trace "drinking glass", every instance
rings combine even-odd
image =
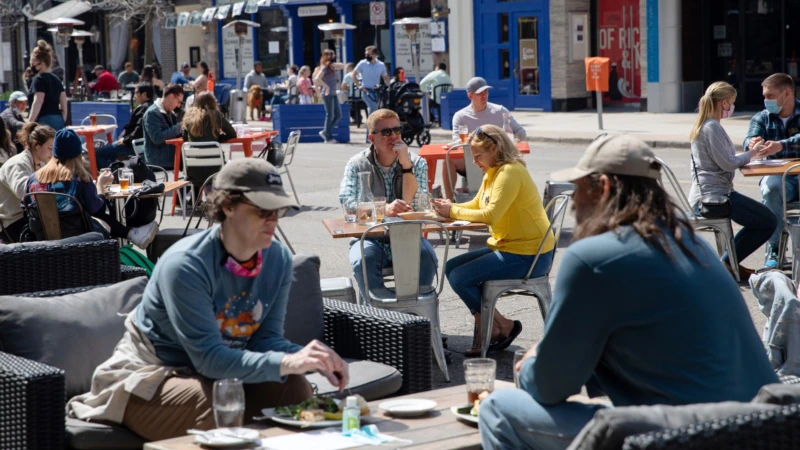
[[[512,368],[515,387],[519,389],[520,385],[519,376],[520,374],[518,370],[516,370],[517,363],[522,360],[527,352],[527,350],[523,349],[519,349],[515,351],[514,355]]]
[[[90,116],[90,123],[92,127],[98,126],[97,125],[97,118],[96,113],[90,113],[89,118]]]
[[[419,190],[415,195],[416,211],[423,212],[428,212],[434,210],[432,203],[430,194],[424,190]]]
[[[468,127],[465,125],[460,125],[458,129],[459,133],[459,136],[462,143],[467,143],[468,136],[469,134]]]
[[[120,188],[121,191],[128,191],[132,186],[133,174],[132,170],[128,169],[120,169],[118,172],[118,176]]]
[[[355,223],[357,218],[357,202],[353,199],[345,199],[342,203],[342,208],[344,215],[345,221],[348,223]]]
[[[496,361],[489,358],[476,358],[465,360],[464,365],[466,386],[468,399],[469,404],[474,404],[474,401],[478,399],[481,393],[486,392],[491,393],[494,389],[494,385],[496,374]]]
[[[243,385],[240,379],[233,378],[214,381],[213,389],[213,402],[214,416],[217,428],[242,427],[243,423],[245,404]]]
[[[376,215],[376,222],[382,222],[385,214],[386,202],[386,198],[381,196],[375,196],[374,199]]]

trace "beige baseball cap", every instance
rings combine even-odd
[[[218,189],[241,192],[248,200],[260,208],[270,210],[288,207],[299,209],[295,200],[286,193],[283,187],[281,176],[272,164],[258,158],[239,158],[231,161],[225,165],[215,178],[213,186]]]
[[[643,177],[659,180],[661,166],[657,162],[654,154],[648,145],[639,139],[629,135],[624,134],[600,138],[589,145],[584,154],[580,159],[575,167],[559,171],[551,174],[551,179],[555,181],[573,181],[593,173],[602,173]]]

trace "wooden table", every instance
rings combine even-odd
[[[800,159],[789,159],[787,160],[766,160],[769,161],[786,161],[779,165],[771,165],[749,164],[740,168],[741,173],[746,177],[777,175],[783,175],[786,170],[791,166],[795,164],[800,164]],[[791,173],[794,174],[800,174],[800,168],[794,168]]]
[[[269,146],[271,139],[279,134],[277,131],[265,131],[261,132],[251,133],[225,141],[223,144],[231,144],[238,143],[242,144],[245,157],[252,157],[252,143],[257,140],[265,140],[265,145]],[[174,146],[175,150],[173,163],[174,177],[175,182],[179,179],[181,160],[182,147],[184,143],[181,137],[167,140],[166,143]],[[176,204],[176,196],[173,194],[171,215],[174,215]]]
[[[113,184],[108,186],[109,189],[103,195],[110,200],[114,200],[116,204],[116,215],[120,223],[124,223],[124,204],[129,196],[137,191],[132,191],[112,192],[113,189],[118,189],[120,184]],[[175,193],[180,189],[184,189],[184,195],[186,195],[185,189],[192,183],[187,180],[179,180],[177,181],[169,181],[163,182],[165,189],[163,193],[159,194],[150,194],[141,196],[141,198],[156,198],[165,197],[171,193]],[[141,183],[135,183],[134,188],[143,186]]]
[[[431,193],[435,178],[437,167],[437,163],[440,159],[444,162],[449,145],[445,144],[430,144],[422,147],[417,155],[426,160],[428,168],[428,189]],[[517,142],[517,147],[522,154],[530,154],[530,147],[528,142]],[[464,158],[463,147],[450,152],[450,158],[455,160]]]
[[[323,220],[323,224],[334,239],[349,238],[361,238],[364,232],[369,228],[368,226],[345,222],[344,218],[329,218]],[[480,230],[486,229],[487,225],[482,223],[472,223],[462,226],[453,226],[451,221],[442,223],[449,231]],[[434,232],[441,231],[441,228],[431,225],[425,225],[422,232]],[[369,235],[377,237],[383,235],[383,231],[378,229]]]
[[[76,134],[85,138],[88,157],[90,164],[90,169],[91,175],[95,180],[98,174],[93,136],[99,134],[106,134],[108,144],[113,143],[112,133],[116,130],[117,125],[113,124],[102,124],[104,125],[90,126],[68,126],[67,128],[71,129],[76,132]]]
[[[412,444],[389,443],[385,448],[393,448],[400,447],[418,450],[425,449],[437,450],[458,449],[480,449],[480,436],[477,425],[460,421],[450,412],[449,407],[467,405],[466,390],[464,385],[460,385],[436,390],[408,395],[396,398],[421,398],[435,400],[437,404],[436,410],[426,416],[414,418],[394,418],[381,412],[376,406],[385,400],[374,401],[369,404],[376,412],[362,421],[362,425],[375,424],[381,432],[403,439],[412,440]],[[201,446],[193,443],[194,436],[182,437],[145,444],[144,450],[199,450]],[[262,438],[274,437],[301,432],[298,428],[275,426],[267,421],[249,427],[260,430]],[[495,389],[505,389],[514,387],[513,383],[502,381],[495,381]],[[374,449],[379,447],[370,446],[354,447],[354,449]],[[248,448],[260,448],[254,445]]]

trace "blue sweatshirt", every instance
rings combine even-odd
[[[553,300],[536,357],[527,359],[520,374],[521,386],[543,405],[561,403],[592,379],[616,406],[664,404],[675,405],[703,402],[750,401],[763,385],[778,382],[739,289],[712,249],[698,237],[693,241],[687,237],[682,240],[700,262],[689,259],[671,239],[673,259],[648,244],[627,226],[617,234],[610,232],[578,241],[568,248],[559,269]]]
[[[211,379],[240,378],[245,384],[280,380],[280,363],[285,354],[299,351],[302,347],[288,341],[283,337],[286,309],[292,278],[292,261],[290,252],[277,241],[262,251],[262,268],[257,278],[236,277],[222,266],[228,256],[221,243],[219,226],[215,226],[202,233],[182,239],[169,248],[158,261],[135,314],[135,322],[139,330],[153,343],[157,355],[166,365],[192,367],[200,374]]]

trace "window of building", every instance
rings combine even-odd
[[[394,0],[395,12],[395,18],[416,17],[431,17],[431,0]]]
[[[506,49],[504,50],[500,50],[500,71],[499,71],[501,79],[509,79],[511,74],[510,59],[510,51]]]
[[[258,43],[257,44],[258,53],[257,59],[262,62],[264,75],[271,77],[277,77],[281,75],[281,71],[286,69],[289,61],[288,56],[288,33],[272,31],[277,27],[287,27],[287,21],[282,11],[276,8],[260,9],[257,16],[257,20],[262,26],[256,29]],[[278,42],[279,53],[270,53],[270,42]],[[273,43],[272,47],[274,50],[275,46]]]
[[[509,42],[509,13],[503,13],[498,15],[499,19],[499,31],[500,35],[499,42],[501,43],[505,43]]]

